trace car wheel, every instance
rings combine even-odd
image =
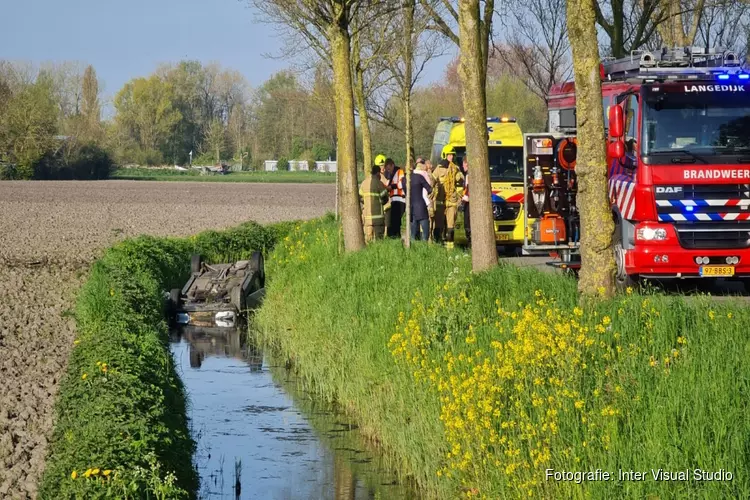
[[[202,264],[203,262],[201,256],[198,254],[193,254],[191,257],[191,272],[192,274],[196,274],[201,272]]]
[[[252,270],[258,273],[260,282],[260,288],[263,288],[265,285],[265,278],[264,259],[262,253],[257,251],[252,254],[250,261],[250,266]]]
[[[628,275],[626,271],[625,260],[625,251],[622,239],[622,232],[620,223],[617,223],[615,227],[615,232],[613,236],[613,245],[616,268],[615,273],[615,285],[618,291],[624,291],[629,287],[637,287],[639,284],[639,279],[637,275]]]
[[[230,294],[230,298],[232,305],[236,308],[239,313],[242,313],[246,307],[245,294],[242,286],[236,286],[231,290]]]
[[[170,306],[176,311],[178,307],[179,308],[181,300],[181,289],[177,288],[176,289],[172,289],[170,292]]]

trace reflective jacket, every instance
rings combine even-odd
[[[378,176],[371,176],[362,182],[359,189],[359,193],[363,206],[363,213],[364,225],[369,226],[385,226],[384,211],[384,205],[388,203],[389,198],[387,189]]]
[[[399,168],[396,168],[393,173],[389,181],[388,186],[389,194],[392,202],[399,202],[404,203],[406,202],[405,193],[405,178],[403,170]]]

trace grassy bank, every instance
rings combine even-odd
[[[354,255],[337,256],[334,223],[305,223],[277,246],[268,262],[270,281],[265,304],[257,317],[262,336],[294,361],[302,379],[321,395],[342,405],[386,452],[392,466],[414,478],[428,493],[445,499],[461,495],[491,498],[531,496],[547,498],[750,497],[748,386],[750,312],[737,303],[714,303],[708,298],[686,301],[676,297],[632,292],[584,309],[577,306],[574,280],[506,264],[480,276],[469,275],[469,257],[422,244],[407,253],[398,242],[384,241]],[[546,471],[603,471],[614,475],[609,481],[555,481]],[[653,480],[659,469],[670,474],[687,471],[687,480]],[[618,480],[619,470],[646,472],[645,480]],[[707,480],[720,469],[732,473],[732,481]],[[696,469],[707,473],[696,481]]]
[[[335,173],[300,171],[280,171],[276,172],[254,171],[233,172],[223,175],[214,174],[202,175],[197,171],[181,171],[169,169],[129,168],[119,168],[111,175],[110,179],[133,180],[166,181],[224,182],[286,183],[335,183],[336,179]]]
[[[164,291],[182,285],[187,278],[191,252],[201,253],[210,262],[248,258],[254,249],[269,250],[282,232],[294,227],[287,224],[267,227],[249,223],[227,231],[209,231],[187,239],[141,237],[123,242],[109,249],[93,266],[88,280],[80,292],[76,303],[77,337],[56,404],[56,422],[40,494],[44,498],[193,498],[197,490],[198,477],[192,463],[195,444],[188,431],[185,394],[168,348],[167,326],[164,320]]]

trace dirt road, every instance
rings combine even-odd
[[[316,217],[334,209],[335,185],[317,185],[120,181],[72,182],[0,182],[0,349],[0,498],[34,498],[43,469],[48,437],[52,429],[54,400],[75,336],[75,326],[71,313],[76,291],[86,277],[86,268],[103,249],[120,239],[141,234],[182,236],[193,234],[202,230],[229,227],[250,219],[263,223],[284,220]]]

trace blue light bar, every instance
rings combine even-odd
[[[750,79],[750,74],[749,74],[743,73],[745,74],[739,74],[738,77],[739,79],[744,80]]]
[[[687,212],[693,212],[694,208],[693,206],[687,206],[683,207],[685,208]]]
[[[720,80],[727,80],[729,79],[730,75],[726,74],[720,74],[716,77]]]

